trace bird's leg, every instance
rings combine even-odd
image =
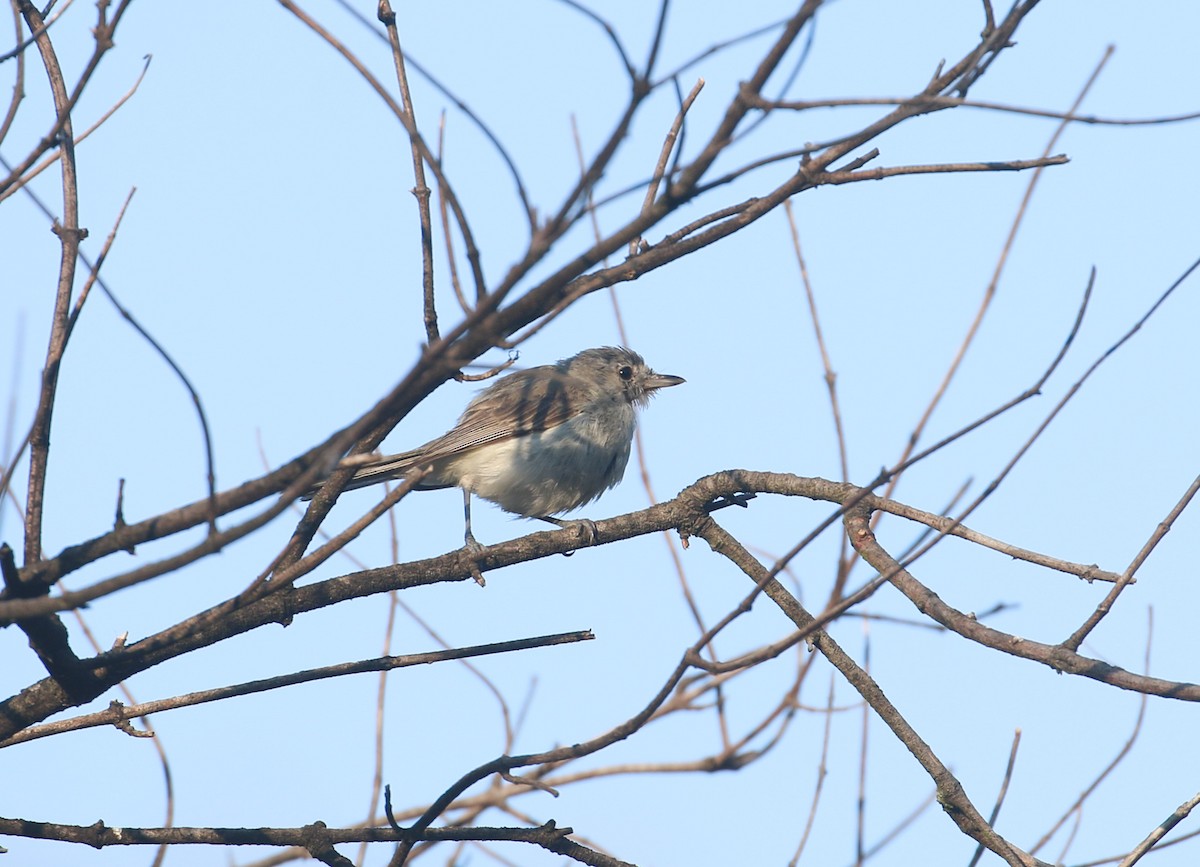
[[[470,491],[465,488],[463,489],[463,496],[465,527],[465,546],[469,549],[476,551],[484,547],[473,537],[471,522],[471,496]]]
[[[590,546],[596,543],[598,536],[598,531],[595,522],[590,519],[584,518],[569,520],[564,520],[546,516],[539,516],[538,519],[555,525],[564,529],[578,527],[585,539],[585,545]],[[568,555],[574,552],[563,552]]]
[[[471,495],[469,490],[463,487],[465,528],[465,549],[474,556],[484,547],[474,538],[471,527]],[[485,581],[476,561],[473,556],[470,562],[471,575],[479,586],[485,586]]]

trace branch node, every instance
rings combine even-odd
[[[559,797],[559,792],[554,788],[539,780],[515,775],[510,772],[502,772],[500,775],[504,780],[514,785],[531,787],[548,793],[554,797]],[[549,824],[553,827],[553,821]]]

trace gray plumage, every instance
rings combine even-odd
[[[618,346],[587,349],[569,358],[505,376],[478,394],[470,403],[453,429],[417,449],[385,457],[360,466],[347,486],[348,490],[402,477],[420,467],[431,467],[416,489],[463,488],[467,512],[467,538],[470,545],[469,495],[473,493],[517,515],[544,518],[584,506],[621,481],[629,458],[638,407],[644,406],[657,390],[685,382],[680,377],[655,373],[636,352]]]

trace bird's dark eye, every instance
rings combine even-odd
[[[621,379],[625,381],[630,381],[633,377],[634,372],[632,367],[628,365],[622,365],[619,369],[618,373]]]

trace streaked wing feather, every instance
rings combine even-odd
[[[543,366],[511,375],[482,392],[469,404],[456,426],[441,436],[414,450],[382,457],[357,469],[346,490],[364,487],[392,478],[400,478],[415,467],[445,459],[496,441],[546,430],[562,424],[576,414],[586,401],[576,400],[574,412],[568,404],[566,387],[569,377],[553,366]],[[424,483],[417,485],[419,489],[439,488],[445,485]]]
[[[462,453],[495,441],[542,431],[558,426],[577,414],[584,402],[577,400],[573,409],[567,399],[567,376],[552,366],[545,366],[511,375],[476,397],[468,406],[455,428],[407,455],[425,460],[434,460]]]

